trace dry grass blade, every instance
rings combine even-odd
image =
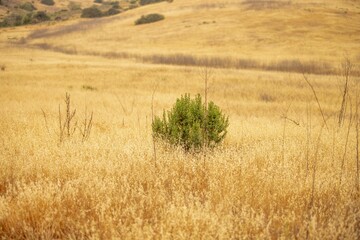
[[[298,126],[300,126],[300,125],[299,121],[297,121],[286,116],[281,117],[284,118],[286,120],[287,120],[292,123]]]
[[[89,117],[87,113],[87,108],[85,108],[85,114],[83,123],[82,128],[79,128],[82,138],[83,143],[86,139],[87,141],[90,136],[91,131],[93,122],[93,113],[92,111]]]
[[[345,58],[343,64],[342,62],[343,75],[345,79],[343,91],[341,107],[339,111],[338,124],[340,128],[342,124],[346,113],[346,110],[347,98],[349,90],[349,80],[351,75],[352,67],[353,67],[351,62],[349,58]]]
[[[208,113],[208,100],[209,82],[213,76],[213,72],[211,68],[207,65],[201,69],[201,71],[200,76],[204,83],[204,96],[205,100],[204,104],[205,108],[205,119],[207,119]],[[207,125],[205,121],[204,123],[203,142],[203,153],[204,161],[203,159],[204,166],[206,163],[206,145],[208,140],[207,137],[208,133],[207,129]]]
[[[318,155],[320,147],[322,134],[324,126],[325,126],[325,122],[324,122],[321,127],[317,140],[315,152],[314,156],[313,169],[312,174],[312,178],[311,193],[308,208],[308,216],[306,230],[306,239],[309,239],[309,230],[310,220],[312,212],[311,212],[314,206],[315,193],[316,189],[315,188],[316,176],[318,160]]]
[[[41,107],[41,109],[43,116],[45,124],[46,129],[49,135],[50,135],[50,133],[48,125],[47,117],[45,112]]]
[[[355,103],[356,101],[355,112],[355,119],[356,137],[356,178],[355,182],[356,188],[358,193],[360,193],[360,188],[359,184],[360,178],[359,174],[360,170],[359,159],[359,126],[360,122],[359,115],[359,107],[360,103],[359,98],[359,91],[357,91],[355,96],[356,98]],[[355,89],[358,89],[358,85],[357,88]]]
[[[303,77],[307,84],[308,84],[312,91],[316,101],[318,105],[319,110],[321,114],[322,118],[327,130],[329,130],[324,114],[320,103],[315,90],[313,86],[308,79],[304,73],[303,76]]]
[[[70,94],[66,93],[65,101],[66,107],[66,115],[65,119],[66,127],[67,136],[68,138],[70,137],[73,132],[74,134],[74,130],[76,127],[76,122],[75,125],[74,123],[75,127],[72,127],[72,121],[76,113],[76,109],[72,111],[71,110],[71,103]],[[73,131],[71,130],[72,128],[73,130]]]
[[[306,178],[307,178],[309,170],[309,158],[310,152],[311,134],[312,125],[311,116],[311,108],[309,103],[307,103],[307,115],[306,132],[307,141],[306,150]]]
[[[76,113],[76,109],[72,110],[71,109],[71,99],[70,94],[66,93],[65,98],[65,105],[66,107],[64,120],[61,111],[61,107],[59,103],[59,107],[58,110],[59,138],[59,142],[61,143],[63,142],[65,137],[68,139],[72,137],[75,133],[77,128],[78,129],[79,129],[82,137],[82,141],[84,141],[88,139],[90,135],[92,127],[93,121],[93,111],[88,117],[87,111],[87,107],[85,110],[85,115],[82,127],[78,127],[78,123],[75,118]]]
[[[358,192],[360,191],[359,180],[360,176],[359,175],[359,169],[360,165],[359,164],[359,118],[358,113],[357,111],[356,120],[356,187]],[[358,110],[358,107],[357,108]]]
[[[282,143],[282,165],[284,165],[285,159],[285,149],[286,133],[286,129],[287,115],[289,110],[291,106],[291,103],[286,110],[282,117],[284,119],[283,126]]]
[[[63,140],[64,135],[65,123],[63,126],[62,121],[61,107],[59,103],[58,111],[58,115],[59,131],[59,142],[61,143]]]
[[[350,102],[350,111],[349,122],[346,136],[345,143],[344,151],[341,164],[340,177],[339,182],[339,186],[341,186],[342,182],[342,178],[345,164],[346,156],[348,148],[349,136],[351,128],[353,117],[352,109],[351,100],[349,100]]]
[[[157,83],[154,88],[152,93],[151,104],[151,119],[152,127],[154,124],[154,99],[156,91],[159,85],[159,83]],[[154,162],[155,170],[157,167],[157,156],[156,145],[156,141],[154,133],[152,133],[153,152],[154,154]]]

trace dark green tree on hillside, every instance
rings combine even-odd
[[[45,5],[51,6],[55,4],[54,0],[41,0],[41,3]]]
[[[103,16],[103,14],[100,9],[99,9],[95,6],[91,6],[93,7],[86,8],[82,10],[82,12],[81,17],[84,18],[98,18]]]
[[[155,3],[165,1],[163,0],[140,0],[140,4],[143,5],[145,5]]]

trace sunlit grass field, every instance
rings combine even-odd
[[[0,29],[0,239],[358,239],[360,235],[360,216],[358,134],[360,39],[360,5],[353,1],[303,1],[263,3],[246,1],[179,1],[175,0],[134,9],[114,17],[92,20],[77,20],[56,24]],[[231,58],[253,61],[251,67],[214,64],[206,69],[210,72],[208,96],[229,116],[230,125],[224,142],[216,148],[202,153],[186,153],[180,148],[169,146],[158,140],[154,151],[151,124],[153,107],[155,115],[161,115],[184,93],[204,95],[204,59],[227,60]],[[80,129],[88,114],[93,112],[92,129],[88,139],[83,140],[79,128],[69,137],[60,142],[59,111],[65,116],[65,93],[71,95],[71,108],[77,110],[74,119]],[[325,63],[332,69],[326,74],[316,74],[302,65],[289,66],[288,71],[275,71],[263,66],[282,64],[284,60],[312,64]],[[157,12],[165,15],[165,21],[134,27],[134,21],[144,13]],[[353,67],[349,77],[344,116],[338,124],[344,93],[344,59],[349,59]],[[195,67],[173,58],[180,54],[195,58]],[[168,58],[160,64],[154,64],[154,55]]]

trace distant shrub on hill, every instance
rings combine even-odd
[[[0,23],[0,27],[8,27],[24,25],[38,23],[51,20],[50,19],[46,12],[42,11],[39,11],[35,13],[28,12],[30,13],[24,14],[15,14],[13,13],[8,16],[1,22]]]
[[[102,3],[104,1],[102,0],[94,0],[94,3]]]
[[[140,4],[143,5],[145,5],[155,3],[165,1],[163,0],[140,0]]]
[[[30,12],[36,10],[36,9],[32,3],[28,2],[21,4],[20,7],[22,9]]]
[[[121,8],[120,7],[120,5],[119,1],[114,1],[109,3],[111,4],[109,5],[112,5],[112,8],[117,9]]]
[[[102,15],[107,16],[115,15],[121,13],[119,12],[121,11],[116,8],[113,7],[111,8]]]
[[[134,9],[138,7],[138,6],[137,2],[130,2],[129,7],[128,5],[128,9]]]
[[[22,19],[23,19],[22,15],[17,14],[13,13],[11,14],[4,19],[0,24],[1,27],[18,26],[22,25]]]
[[[98,8],[95,6],[83,9],[82,12],[81,17],[84,18],[98,18],[108,16],[115,15],[121,12],[119,9],[119,5],[117,4],[111,4],[112,6],[111,8],[104,12],[103,12]]]
[[[54,0],[41,0],[41,3],[45,5],[51,6],[55,4]]]
[[[50,20],[50,18],[47,14],[47,13],[43,11],[39,11],[35,13],[32,18],[32,23],[36,23]]]
[[[24,17],[23,15],[22,23],[23,25],[30,24],[32,23],[33,19],[32,13],[30,13],[26,14]]]
[[[68,5],[69,10],[75,11],[80,10],[81,10],[81,4],[79,3],[75,3],[77,2],[70,1]]]
[[[135,25],[146,24],[155,22],[163,20],[165,18],[164,16],[160,14],[154,13],[155,14],[150,14],[141,16],[141,18],[140,18],[135,21]]]
[[[84,18],[98,18],[103,16],[103,14],[100,9],[99,9],[95,6],[91,6],[93,7],[86,8],[85,7],[82,11],[81,17]]]

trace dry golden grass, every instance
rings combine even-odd
[[[0,239],[271,239],[357,239],[360,235],[360,197],[356,190],[357,176],[355,118],[348,129],[350,116],[355,117],[355,97],[359,77],[351,77],[350,93],[344,125],[338,127],[338,115],[341,105],[343,77],[338,75],[306,75],[316,92],[327,122],[326,128],[311,90],[301,74],[283,72],[252,70],[214,69],[209,91],[209,98],[221,107],[230,117],[229,133],[224,143],[206,156],[188,154],[157,142],[157,157],[155,165],[151,134],[151,101],[154,88],[158,84],[154,99],[155,115],[170,107],[182,93],[204,93],[200,68],[139,63],[127,58],[110,59],[83,53],[92,50],[102,53],[114,50],[146,55],[153,54],[183,53],[198,56],[237,56],[238,52],[261,62],[286,59],[312,60],[317,58],[338,66],[345,51],[359,47],[355,13],[350,20],[344,17],[343,32],[354,32],[353,36],[347,36],[338,31],[339,18],[331,13],[335,1],[324,8],[321,2],[317,5],[318,17],[324,13],[329,19],[322,24],[334,23],[331,30],[315,25],[325,39],[281,34],[264,23],[264,19],[290,18],[290,11],[301,11],[295,7],[286,5],[251,5],[252,10],[242,10],[234,16],[235,10],[246,6],[235,1],[216,1],[206,4],[201,1],[185,1],[150,6],[127,12],[127,17],[114,17],[79,33],[73,32],[56,36],[28,39],[25,45],[14,44],[8,37],[24,38],[32,31],[46,26],[34,26],[0,30],[0,65],[5,67],[0,73]],[[93,127],[90,138],[83,142],[79,132],[60,144],[58,134],[58,105],[64,110],[65,92],[71,93],[72,106],[77,109],[76,118],[81,122],[86,110],[94,112]],[[242,26],[260,25],[258,32],[255,27],[253,34],[268,35],[260,29],[271,31],[273,42],[279,35],[287,39],[294,38],[294,42],[262,44],[257,48],[253,42],[243,45],[232,41],[230,37],[244,34]],[[157,8],[168,9],[167,21],[139,28],[132,25],[135,18],[143,12]],[[207,16],[219,16],[216,27],[205,25],[203,31],[181,32],[183,13],[195,24]],[[68,54],[33,48],[31,44],[44,43],[54,46],[77,47],[77,54]],[[308,31],[307,16],[295,15],[292,19]],[[347,52],[355,65],[359,62],[357,50]],[[77,21],[45,28],[57,29],[78,24]],[[257,14],[263,16],[257,23],[247,19]],[[203,41],[218,41],[223,44],[211,46]],[[222,31],[223,38],[219,39],[211,35]],[[308,45],[302,48],[300,40],[308,41]],[[354,3],[349,1],[340,3],[346,7]],[[220,27],[223,18],[228,30]],[[155,36],[152,41],[146,41],[147,36]],[[155,40],[162,31],[164,36]],[[46,125],[42,110],[46,113]],[[355,7],[348,11],[358,11]]]

